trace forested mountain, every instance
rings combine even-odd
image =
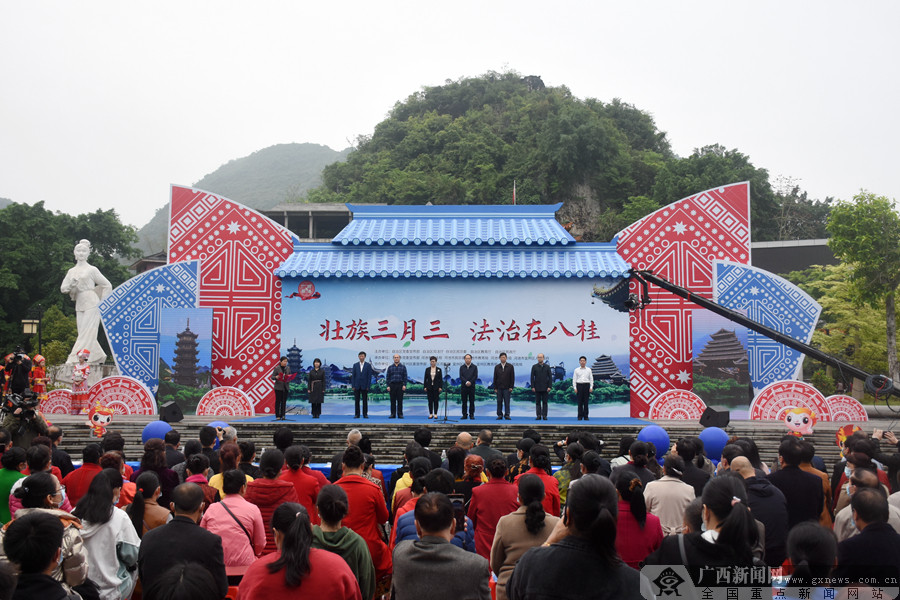
[[[753,240],[761,241],[793,236],[792,231],[824,230],[824,222],[797,224],[797,218],[818,219],[819,213],[797,204],[811,203],[800,190],[773,191],[767,171],[754,166],[746,155],[715,144],[696,150],[689,158],[674,156],[665,133],[659,130],[650,114],[616,98],[607,104],[595,99],[578,99],[565,87],[546,87],[539,77],[492,72],[480,77],[465,78],[422,90],[397,103],[387,118],[376,126],[372,136],[361,136],[346,161],[325,167],[322,185],[308,194],[308,201],[401,204],[490,204],[511,202],[515,182],[517,204],[565,202],[558,217],[586,240],[609,240],[616,231],[655,209],[697,191],[742,180],[751,181]],[[782,205],[789,194],[788,207]]]
[[[345,159],[349,149],[339,152],[322,145],[306,143],[292,143],[275,145],[258,151],[248,156],[230,161],[192,185],[196,188],[221,195],[255,209],[266,209],[281,203],[297,199],[321,183],[321,172],[325,166]],[[165,250],[169,210],[169,203],[160,208],[149,223],[138,231],[140,249],[146,255]]]

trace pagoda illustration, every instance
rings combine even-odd
[[[178,334],[175,352],[173,381],[177,384],[191,387],[195,387],[199,384],[198,373],[198,334],[191,331],[189,319],[188,318],[185,330]]]
[[[594,381],[606,381],[618,385],[622,384],[625,380],[620,371],[609,355],[601,355],[596,358],[594,363],[591,365],[591,369]]]
[[[288,361],[288,366],[290,373],[300,373],[303,366],[302,351],[296,344],[296,337],[294,340],[294,345],[288,349],[286,354]]]
[[[734,331],[720,329],[719,331],[711,335],[711,339],[704,347],[700,355],[694,359],[693,368],[695,374],[701,375],[718,379],[734,379],[741,383],[749,382],[749,365],[747,351],[741,343]]]

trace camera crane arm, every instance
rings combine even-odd
[[[651,283],[671,293],[734,322],[839,370],[842,374],[846,373],[866,382],[867,390],[874,395],[889,393],[900,397],[900,384],[894,383],[889,376],[871,374],[807,344],[785,335],[767,326],[757,322],[736,311],[725,307],[709,299],[694,293],[687,289],[672,283],[648,270],[632,270],[631,277],[641,285],[643,294],[639,304],[641,309],[652,301],[647,293],[647,283]]]

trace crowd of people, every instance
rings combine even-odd
[[[115,431],[83,448],[79,469],[59,446],[63,433],[55,426],[48,436],[37,436],[27,449],[13,445],[10,432],[0,428],[0,552],[0,598],[196,600],[297,598],[431,600],[492,597],[514,600],[560,598],[651,598],[659,590],[638,570],[647,565],[682,565],[688,567],[766,567],[791,576],[790,587],[825,588],[829,581],[889,581],[900,573],[900,448],[892,434],[851,434],[830,474],[810,441],[786,435],[768,465],[752,439],[732,438],[719,456],[707,456],[699,438],[683,437],[663,450],[626,435],[609,461],[602,456],[605,445],[590,432],[574,431],[564,440],[548,444],[535,429],[526,430],[509,456],[494,448],[491,431],[460,432],[453,446],[438,452],[430,448],[432,431],[422,426],[404,448],[403,464],[387,478],[377,469],[370,439],[354,428],[332,460],[330,478],[310,466],[311,452],[287,427],[274,431],[274,445],[257,458],[255,445],[232,429],[203,428],[183,445],[177,430],[145,443],[137,470],[125,463],[123,437]],[[230,588],[229,576],[241,579]]]

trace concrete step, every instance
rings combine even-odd
[[[273,447],[273,434],[280,426],[293,430],[295,443],[307,444],[313,455],[313,462],[328,462],[337,451],[345,446],[346,435],[350,429],[357,427],[372,440],[373,451],[379,464],[393,464],[401,462],[404,448],[412,439],[414,430],[424,424],[408,421],[387,424],[317,423],[229,422],[237,429],[239,440],[252,440],[261,455],[260,449]],[[563,439],[574,429],[590,431],[607,443],[601,455],[611,459],[617,452],[619,439],[625,435],[636,436],[643,426],[625,425],[604,425],[600,419],[588,425],[518,424],[487,424],[494,437],[493,446],[505,453],[511,453],[526,428],[533,428],[541,434],[543,443],[550,444]],[[731,436],[752,437],[760,448],[762,459],[769,464],[777,462],[777,447],[786,429],[780,422],[734,421],[725,429]],[[82,447],[95,440],[81,418],[53,414],[53,422],[63,428],[64,434],[61,446],[76,459],[80,459]],[[144,427],[153,419],[146,417],[117,417],[111,430],[121,432],[126,442],[126,459],[138,461],[142,453],[141,435]],[[467,431],[475,435],[485,424],[446,423],[427,423],[434,433],[431,448],[438,452],[452,446],[459,432]],[[838,459],[839,452],[835,440],[835,433],[841,423],[820,423],[815,434],[809,437],[829,467]],[[697,423],[681,421],[662,421],[655,423],[665,429],[673,443],[678,437],[699,435],[703,428]],[[172,425],[182,434],[182,443],[198,436],[199,428],[211,421],[210,417],[186,417],[183,421]],[[861,424],[870,434],[873,427],[886,428],[893,423],[884,418]]]

